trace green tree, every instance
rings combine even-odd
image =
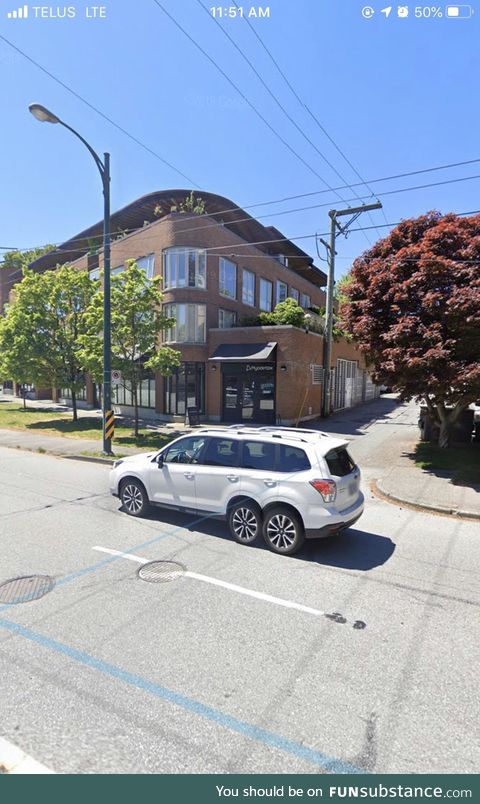
[[[7,308],[0,329],[1,372],[18,382],[32,382],[41,387],[69,388],[71,392],[73,420],[77,420],[76,396],[83,383],[83,365],[80,357],[81,351],[80,341],[87,331],[86,311],[97,291],[98,283],[91,280],[86,272],[77,270],[70,266],[66,265],[40,274],[24,268],[22,281],[16,285],[12,302]]]
[[[124,387],[131,392],[134,407],[135,435],[138,436],[138,390],[146,369],[168,375],[182,362],[180,353],[167,346],[159,346],[159,339],[163,331],[174,326],[175,320],[164,315],[161,310],[163,295],[159,286],[161,279],[148,280],[145,271],[139,268],[134,260],[129,260],[124,271],[111,279],[111,322],[112,368],[121,371]],[[88,314],[88,331],[81,337],[83,363],[94,379],[101,382],[103,365],[103,292],[99,291],[92,300]]]
[[[56,246],[50,244],[44,245],[46,246],[23,251],[15,250],[5,252],[2,256],[2,260],[0,263],[0,268],[5,269],[16,269],[20,271],[32,262],[50,251],[55,250]]]

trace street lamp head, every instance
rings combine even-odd
[[[54,124],[61,122],[57,116],[56,116],[45,107],[40,104],[34,103],[29,105],[29,110],[36,119],[41,122],[48,122]]]

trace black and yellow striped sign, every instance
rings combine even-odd
[[[113,410],[108,410],[105,414],[105,438],[109,439],[113,439],[114,435],[115,427],[115,418]]]

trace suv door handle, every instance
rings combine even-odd
[[[227,479],[232,482],[238,481],[239,479],[239,477],[234,475],[227,475]]]
[[[277,480],[270,478],[264,478],[263,480],[264,484],[268,486],[272,486],[276,485]]]
[[[187,479],[194,479],[194,474],[192,473],[184,473],[184,477]]]

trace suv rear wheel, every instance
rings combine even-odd
[[[253,544],[256,540],[262,529],[261,514],[257,506],[249,500],[236,502],[229,510],[228,521],[231,534],[236,541],[242,544]]]
[[[142,483],[134,478],[127,478],[122,484],[120,492],[120,499],[127,514],[136,517],[143,517],[148,513],[150,506],[146,490]]]
[[[290,555],[296,552],[303,544],[305,537],[303,524],[298,514],[286,506],[279,506],[271,508],[264,516],[263,532],[264,538],[269,548],[276,553]]]

